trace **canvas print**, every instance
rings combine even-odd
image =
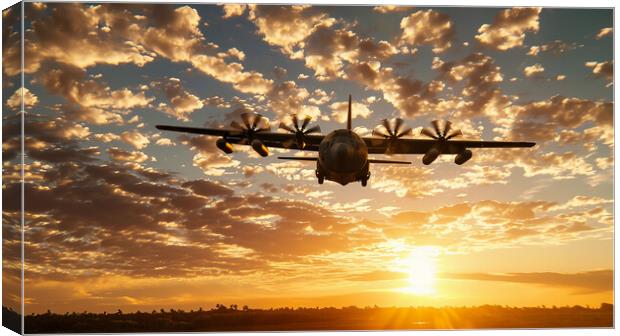
[[[24,2],[3,10],[2,82],[3,220],[3,326],[20,333],[67,333],[534,328],[613,328],[613,146],[613,9],[605,8],[354,6],[148,3]]]

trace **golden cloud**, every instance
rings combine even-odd
[[[250,5],[250,19],[256,24],[259,33],[268,44],[281,47],[286,54],[292,55],[295,53],[294,48],[311,34],[319,24],[324,24],[331,25],[333,20],[327,18],[325,14],[318,12],[310,6],[305,5],[283,6],[272,6]]]
[[[605,27],[607,28],[602,28],[597,34],[595,37],[597,40],[609,35],[613,34],[613,28],[611,27]]]
[[[382,6],[377,6],[373,7],[373,11],[375,11],[381,13],[404,12],[412,9],[415,7],[410,6],[406,6],[386,5],[380,5]]]
[[[121,133],[120,138],[123,141],[131,145],[137,149],[142,149],[146,147],[150,142],[150,141],[146,136],[142,134],[136,129],[132,130]]]
[[[478,29],[479,34],[475,36],[476,40],[482,45],[489,48],[503,51],[517,47],[523,46],[526,32],[538,32],[539,28],[539,15],[542,8],[514,8],[504,10],[497,14],[492,24],[484,24]]]
[[[613,61],[598,62],[594,61],[588,62],[585,63],[586,67],[592,68],[592,72],[595,76],[599,77],[603,77],[607,79],[607,80],[611,80],[613,77],[613,69],[614,61],[612,60]]]
[[[537,76],[544,72],[545,69],[544,68],[541,64],[536,63],[536,64],[529,66],[525,67],[524,69],[524,73],[526,77],[532,77]]]
[[[342,102],[334,102],[329,106],[332,111],[331,119],[339,123],[343,123],[347,121],[348,102],[344,101]],[[373,111],[369,109],[367,105],[361,103],[353,102],[352,107],[352,118],[362,118],[367,119],[371,115]]]
[[[222,18],[227,19],[233,17],[240,16],[244,14],[248,6],[243,4],[223,4],[222,7],[224,14]]]
[[[110,158],[115,161],[124,161],[138,163],[142,163],[148,159],[147,155],[139,151],[134,151],[130,152],[122,150],[117,147],[112,147],[107,149],[107,152]]]
[[[583,46],[576,43],[569,43],[558,40],[545,44],[541,45],[537,45],[531,46],[529,52],[526,54],[532,56],[537,56],[541,52],[551,52],[555,54],[560,54]]]
[[[400,25],[402,31],[401,42],[412,46],[425,44],[432,45],[434,53],[440,53],[444,52],[451,47],[455,32],[449,16],[432,10],[427,10],[423,11],[418,11],[402,19]]]
[[[7,106],[13,109],[20,109],[23,99],[24,108],[29,109],[36,105],[39,101],[38,97],[34,94],[27,88],[18,88],[14,93],[6,102]]]

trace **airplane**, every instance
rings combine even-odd
[[[461,165],[471,159],[474,153],[467,148],[513,148],[532,147],[536,144],[531,142],[487,141],[451,140],[463,133],[459,130],[452,130],[452,124],[448,121],[444,123],[442,128],[437,120],[432,121],[433,129],[425,128],[420,133],[432,139],[411,139],[402,137],[413,134],[412,128],[403,129],[404,121],[400,117],[388,122],[386,118],[372,133],[372,137],[361,137],[352,130],[352,118],[351,95],[349,95],[346,129],[337,129],[326,135],[321,134],[320,126],[307,127],[312,119],[306,116],[301,124],[296,115],[292,114],[293,124],[280,123],[279,128],[287,132],[271,132],[268,120],[260,114],[252,113],[241,113],[242,124],[233,120],[230,125],[231,129],[203,128],[163,125],[156,125],[157,129],[162,130],[216,136],[220,137],[216,142],[216,146],[226,154],[233,153],[233,144],[250,145],[262,158],[269,155],[268,147],[300,150],[318,152],[318,157],[281,156],[277,159],[308,161],[317,162],[315,174],[319,184],[323,184],[326,179],[344,185],[359,181],[365,187],[370,177],[370,164],[412,164],[408,161],[386,160],[368,158],[368,154],[423,154],[422,162],[426,165],[431,164],[439,155],[454,154],[456,165]]]

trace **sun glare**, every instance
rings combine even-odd
[[[437,263],[437,258],[439,254],[439,248],[432,246],[425,246],[423,247],[416,247],[405,261],[403,266],[409,275],[408,280],[409,286],[404,289],[407,291],[419,295],[431,295],[436,292],[435,283],[436,283]]]

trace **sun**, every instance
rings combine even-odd
[[[408,280],[409,286],[404,289],[406,291],[418,295],[432,295],[436,293],[436,287],[437,259],[439,255],[439,248],[432,246],[415,247],[408,257],[404,261],[403,266],[409,275]]]

